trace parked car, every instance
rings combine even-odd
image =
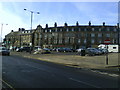
[[[108,52],[109,51],[105,48],[99,48],[102,52],[103,54],[107,54]]]
[[[9,57],[10,53],[10,49],[9,51],[8,49],[4,47],[0,47],[0,55],[8,55]]]
[[[97,55],[99,55],[103,54],[102,50],[98,48],[95,49],[97,53]]]
[[[92,48],[87,48],[86,53],[87,54],[91,56],[98,55],[102,54],[102,51],[98,50],[100,49]]]
[[[71,48],[72,52],[76,52],[76,49]]]
[[[95,51],[91,49],[86,49],[86,54],[90,56],[94,56],[95,55]]]
[[[21,52],[22,50],[23,49],[19,47],[16,49],[17,52]]]
[[[52,51],[56,51],[57,48],[53,48]]]
[[[30,47],[21,47],[16,49],[17,52],[21,52],[25,51],[26,52],[30,52],[31,49],[31,51],[34,50]]]
[[[56,51],[59,52],[65,52],[65,48],[57,48]]]
[[[81,52],[81,50],[85,50],[85,48],[80,48],[76,49],[77,52]]]
[[[41,54],[47,54],[51,53],[51,49],[47,48],[43,48],[41,51]]]
[[[64,48],[64,52],[72,52],[72,49],[70,48]]]
[[[34,51],[37,51],[43,49],[39,46],[35,46],[34,49]]]

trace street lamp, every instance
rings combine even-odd
[[[119,53],[120,51],[120,33],[119,29],[120,31],[119,24],[118,22],[117,25],[118,33],[117,31],[118,35],[118,43]]]
[[[25,11],[29,11],[31,14],[31,31],[32,29],[32,25],[33,13],[40,14],[39,12],[35,12],[30,10],[24,9]]]
[[[3,25],[4,25],[2,22],[1,27],[1,38],[0,42],[2,43],[2,37]],[[7,25],[9,24],[4,24],[6,25]]]
[[[32,29],[32,25],[33,17],[33,13],[40,14],[39,12],[35,12],[30,10],[24,9],[25,11],[29,11],[31,14],[31,31]],[[35,41],[32,41],[32,43],[30,43],[30,47],[32,46],[33,48],[33,42]],[[35,38],[33,36],[35,35],[32,35],[31,38],[31,40],[33,40],[32,38]],[[31,52],[31,48],[30,49],[30,54]],[[34,34],[34,33],[33,32],[33,34]]]

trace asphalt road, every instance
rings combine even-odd
[[[57,64],[46,62],[38,60],[25,58],[12,55],[14,56],[3,56],[2,59],[2,79],[4,88],[6,86],[14,89],[19,88],[118,88],[118,78],[100,74],[99,73],[88,71],[90,70],[78,69],[69,67]]]

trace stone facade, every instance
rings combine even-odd
[[[48,27],[48,25],[47,23],[45,28],[42,28],[42,26],[38,25],[36,29],[32,30],[21,30],[14,32],[12,32],[5,36],[5,37],[7,41],[10,37],[11,43],[7,43],[10,45],[18,47],[25,46],[30,46],[30,43],[32,43],[32,46],[40,46],[44,48],[46,48],[44,47],[50,48],[67,47],[77,49],[75,48],[86,47],[96,47],[100,44],[105,42],[103,41],[107,39],[111,40],[111,43],[114,44],[118,44],[118,25],[113,26],[107,25],[106,26],[104,22],[103,25],[91,25],[91,22],[88,23],[88,25],[79,25],[78,21],[77,23],[76,21],[76,25],[72,26],[68,26],[66,22],[64,25],[65,26],[57,26],[57,23],[54,24],[54,27]]]

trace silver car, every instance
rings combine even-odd
[[[8,55],[9,56],[10,55],[10,51],[6,48],[4,47],[0,47],[0,55]]]

